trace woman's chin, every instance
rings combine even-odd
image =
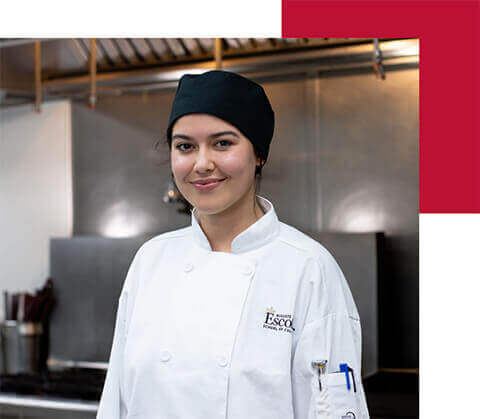
[[[220,213],[225,210],[229,206],[228,202],[220,197],[209,196],[201,197],[196,196],[195,199],[192,199],[191,203],[196,209],[198,214],[207,215],[212,215]]]
[[[213,215],[222,212],[223,208],[224,207],[219,206],[202,204],[199,204],[194,206],[197,210],[197,214],[202,215]]]

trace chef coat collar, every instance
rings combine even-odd
[[[256,249],[266,244],[275,238],[279,234],[280,228],[279,221],[275,211],[273,205],[270,201],[263,197],[256,195],[259,204],[265,212],[263,216],[235,237],[231,244],[231,253],[241,253]],[[196,244],[208,251],[212,251],[210,244],[198,221],[198,215],[195,207],[191,209],[191,214],[193,237]]]

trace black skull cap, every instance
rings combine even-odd
[[[259,152],[261,158],[266,162],[274,130],[274,112],[262,86],[245,77],[233,72],[218,70],[214,70],[199,74],[185,74],[180,79],[172,106],[167,133],[167,139],[170,146],[173,126],[178,119],[185,115],[195,113],[203,113],[215,116],[235,126],[254,146]]]

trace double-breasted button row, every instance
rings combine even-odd
[[[170,352],[166,350],[159,352],[159,359],[163,362],[168,362],[171,358],[172,356]],[[220,355],[216,357],[217,364],[221,367],[226,367],[228,364],[228,360],[224,355]]]
[[[242,267],[242,271],[244,275],[248,276],[253,274],[255,269],[254,266],[250,265],[245,265]],[[190,262],[187,262],[184,266],[184,270],[185,272],[189,272],[193,270],[194,269],[194,265]]]

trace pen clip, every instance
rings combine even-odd
[[[319,387],[320,391],[322,390],[321,377],[323,374],[324,376],[326,372],[327,360],[316,360],[311,362],[311,364],[314,369],[317,370],[318,374]]]

